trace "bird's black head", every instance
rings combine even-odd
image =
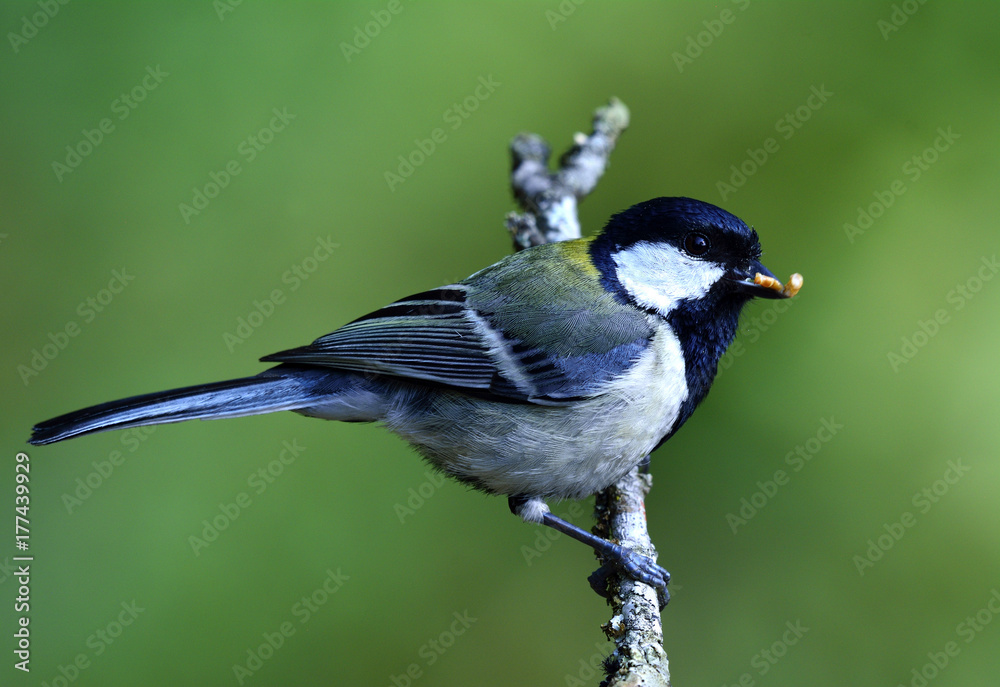
[[[603,231],[591,244],[591,257],[603,276],[605,286],[621,298],[650,311],[666,316],[682,302],[706,300],[713,304],[740,307],[753,297],[778,298],[787,295],[778,289],[753,282],[757,273],[778,284],[773,274],[760,263],[761,249],[757,233],[737,217],[713,205],[688,198],[658,198],[635,205],[611,218]]]

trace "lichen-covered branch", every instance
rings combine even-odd
[[[579,132],[574,138],[574,145],[562,156],[557,170],[550,172],[548,166],[551,150],[547,143],[538,135],[521,133],[511,143],[512,165],[511,183],[515,197],[524,213],[509,213],[506,221],[517,249],[550,242],[579,238],[581,234],[577,213],[577,202],[591,192],[607,167],[610,155],[620,134],[628,127],[629,111],[621,101],[613,98],[607,106],[598,109],[594,114],[593,131],[589,136]]]
[[[606,633],[616,644],[616,655],[612,671],[601,687],[622,687],[642,685],[646,687],[669,687],[669,665],[664,647],[658,594],[654,588],[617,574],[609,581],[609,602],[613,609],[613,617],[604,627]],[[597,495],[595,506],[597,521],[595,533],[654,559],[656,552],[648,533],[643,499],[651,487],[652,479],[649,474],[640,474],[638,468],[634,468],[628,475]]]
[[[577,202],[593,190],[606,168],[618,137],[629,125],[629,110],[620,100],[612,99],[608,105],[595,110],[592,134],[575,134],[573,146],[560,158],[559,168],[551,172],[548,167],[551,149],[540,136],[520,133],[511,143],[512,165],[511,182],[514,194],[523,212],[509,214],[505,220],[516,249],[580,237],[581,231],[577,215]],[[610,664],[614,669],[604,684],[614,687],[636,686],[669,687],[669,670],[663,643],[659,602],[656,590],[612,571],[607,580],[607,592],[614,615],[603,629],[617,645]],[[598,495],[596,505],[598,522],[595,533],[655,559],[656,554],[647,531],[643,499],[651,484],[651,477],[634,471]]]

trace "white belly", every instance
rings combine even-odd
[[[603,489],[628,472],[671,430],[688,395],[683,355],[678,340],[667,327],[661,325],[649,348],[627,373],[610,382],[601,395],[564,407],[486,401],[446,390],[432,392],[426,404],[412,404],[412,395],[389,404],[384,417],[385,426],[416,446],[433,464],[464,481],[491,492],[512,495],[581,498]]]

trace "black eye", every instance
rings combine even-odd
[[[701,233],[693,232],[686,235],[684,239],[684,250],[689,254],[696,257],[702,256],[708,252],[711,246],[708,237]]]

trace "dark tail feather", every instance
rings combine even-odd
[[[322,375],[300,373],[293,371],[282,374],[280,366],[257,376],[182,388],[137,396],[101,404],[80,410],[45,421],[35,426],[29,444],[43,445],[82,435],[101,431],[198,419],[227,418],[298,409],[312,405],[324,395]]]

